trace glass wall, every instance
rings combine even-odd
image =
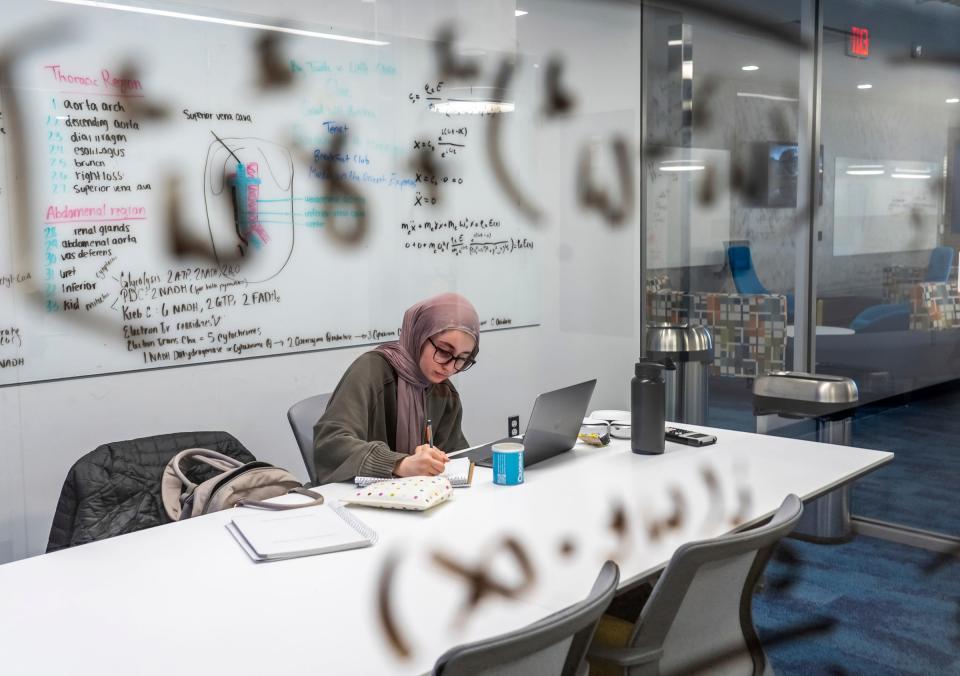
[[[956,265],[958,237],[956,158],[960,120],[960,71],[955,60],[960,8],[948,3],[912,3],[888,0],[866,3],[843,0],[823,4],[822,97],[821,137],[824,151],[822,204],[817,211],[814,250],[814,281],[817,300],[816,362],[818,371],[851,377],[857,382],[862,402],[870,402],[957,378],[960,373],[960,338]],[[960,468],[953,459],[950,426],[957,402],[940,398],[897,410],[863,410],[854,431],[855,444],[897,450],[896,462],[856,486],[855,513],[924,529],[955,532],[960,510],[952,496]]]
[[[644,137],[645,321],[705,325],[713,334],[715,354],[710,370],[707,425],[754,431],[752,386],[756,377],[771,371],[798,370],[851,378],[860,392],[852,444],[897,452],[896,462],[855,485],[853,511],[860,517],[950,534],[959,515],[952,490],[960,469],[950,450],[960,400],[948,386],[960,375],[960,296],[957,285],[957,249],[960,245],[959,184],[954,167],[960,144],[960,62],[955,45],[960,9],[952,3],[895,1],[784,2],[734,2],[712,11],[693,12],[665,2],[644,6]],[[776,433],[813,439],[813,424],[788,420]]]
[[[685,322],[707,326],[713,335],[716,356],[711,370],[708,424],[753,431],[751,388],[753,378],[768,371],[792,368],[798,273],[804,271],[805,240],[803,167],[809,167],[810,106],[813,80],[812,51],[804,46],[804,38],[812,35],[813,16],[808,3],[788,0],[779,2],[734,2],[715,14],[696,13],[664,6],[649,6],[645,15],[645,194],[647,317],[650,322]]]

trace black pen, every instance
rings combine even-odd
[[[432,448],[433,447],[432,440],[432,420],[427,418],[426,425],[426,437],[428,445]]]

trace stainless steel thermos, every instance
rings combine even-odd
[[[631,448],[634,453],[647,454],[663,454],[665,446],[665,411],[666,387],[663,372],[666,367],[663,363],[640,360],[635,367],[635,374],[631,382]]]

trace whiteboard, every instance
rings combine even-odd
[[[724,242],[730,240],[730,168],[729,151],[703,148],[667,148],[658,158],[647,161],[646,221],[647,225],[646,237],[648,269],[655,269],[722,264],[724,260]]]
[[[936,248],[941,209],[941,186],[939,164],[932,162],[892,160],[874,160],[837,157],[835,165],[834,229],[833,251],[836,256],[872,253],[928,250]]]
[[[376,343],[396,338],[405,307],[444,290],[461,292],[476,304],[484,331],[538,323],[537,228],[516,208],[491,169],[488,144],[492,114],[439,114],[436,104],[464,96],[474,81],[442,79],[433,42],[394,35],[350,36],[326,25],[297,35],[282,33],[267,60],[257,46],[268,31],[208,21],[87,7],[56,6],[68,29],[31,40],[16,56],[3,83],[0,119],[5,169],[0,179],[0,250],[0,385]],[[509,88],[498,96],[515,108],[502,114],[500,143],[509,173],[520,183],[532,183],[533,105],[525,99],[530,73],[517,68]],[[490,52],[476,57],[478,82],[488,82],[508,54]],[[18,19],[30,18],[36,3],[16,0],[9,11]],[[275,68],[275,84],[263,87],[264,62]],[[365,44],[331,39],[331,35],[369,40]]]

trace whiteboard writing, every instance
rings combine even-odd
[[[285,87],[266,95],[255,86],[256,32],[164,18],[109,13],[109,22],[98,9],[72,7],[64,9],[76,29],[67,40],[35,45],[16,58],[3,90],[3,148],[17,167],[16,205],[11,204],[11,178],[0,176],[0,238],[15,244],[0,254],[0,385],[373,343],[396,339],[404,308],[434,293],[457,290],[475,302],[485,331],[537,323],[537,234],[497,183],[481,145],[488,116],[438,114],[433,100],[441,91],[433,42],[395,37],[378,46],[289,38],[282,46]],[[532,104],[505,115],[501,130],[513,170],[532,177]],[[29,16],[31,2],[17,0],[12,11]],[[9,142],[9,120],[18,119],[15,145]],[[138,68],[119,67],[134,53]]]
[[[833,253],[837,256],[887,252],[894,252],[932,249],[937,246],[938,225],[940,221],[941,187],[936,163],[923,161],[877,160],[837,157],[835,164],[835,188]]]
[[[730,239],[730,168],[729,151],[699,148],[667,148],[654,160],[648,161],[646,203],[648,268],[652,270],[677,267],[722,264],[724,255],[724,242]],[[708,193],[714,196],[707,201],[701,197]]]

